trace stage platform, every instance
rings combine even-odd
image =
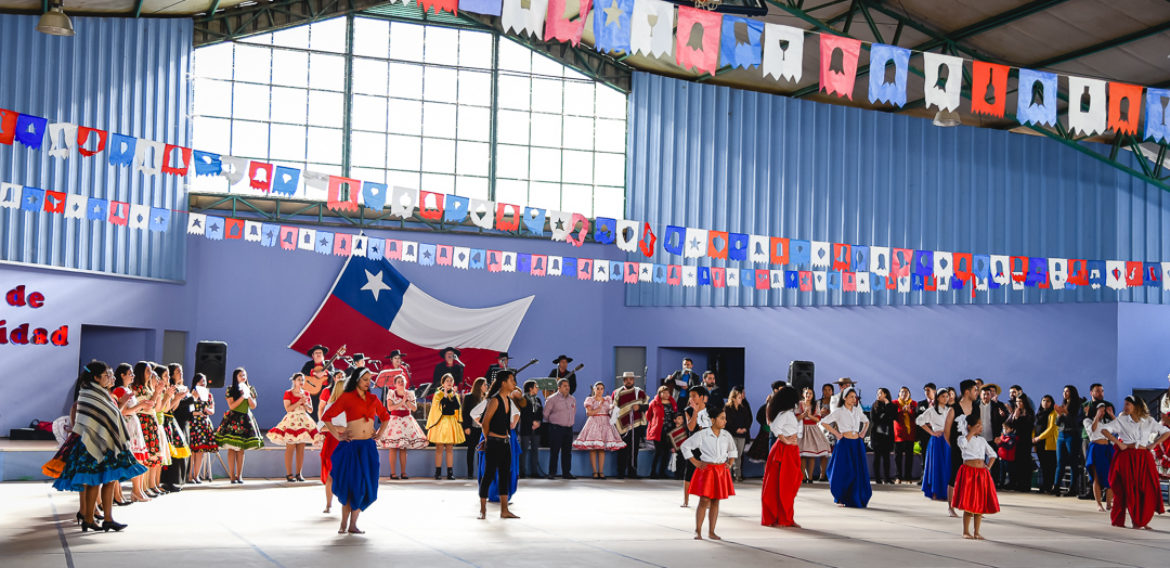
[[[318,482],[291,484],[252,478],[242,487],[220,481],[115,510],[117,520],[131,525],[122,533],[82,533],[71,521],[79,502],[76,494],[56,492],[45,482],[0,483],[0,499],[5,505],[0,521],[0,564],[6,568],[168,566],[266,566],[271,567],[392,565],[419,567],[521,567],[604,566],[608,568],[756,566],[871,568],[894,567],[999,567],[1003,568],[1164,567],[1170,554],[1170,517],[1155,517],[1152,531],[1114,528],[1091,502],[1037,495],[1001,494],[1002,513],[986,518],[983,542],[961,539],[961,520],[948,518],[944,504],[927,501],[914,486],[876,486],[869,509],[844,509],[834,506],[826,484],[803,485],[796,502],[796,518],[804,529],[763,528],[759,522],[760,482],[740,483],[736,495],[723,503],[717,529],[723,542],[691,540],[695,507],[681,509],[681,483],[670,481],[521,481],[513,510],[522,519],[502,521],[491,505],[487,521],[476,520],[477,496],[473,483],[423,480],[381,483],[379,499],[360,519],[365,535],[337,535],[339,507],[323,515],[323,490]]]

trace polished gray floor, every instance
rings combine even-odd
[[[490,513],[487,521],[476,520],[477,499],[471,482],[418,480],[382,483],[380,498],[361,519],[365,535],[336,535],[339,507],[323,515],[323,490],[316,481],[298,484],[252,479],[243,487],[217,482],[114,511],[118,520],[131,525],[124,533],[82,534],[71,520],[78,507],[76,494],[58,493],[42,482],[0,483],[0,567],[41,567],[311,566],[324,567],[392,565],[419,568],[437,566],[709,566],[838,566],[851,568],[892,566],[1097,567],[1170,565],[1170,518],[1155,517],[1151,531],[1113,528],[1091,502],[1034,495],[1001,494],[1002,513],[989,517],[984,526],[985,543],[961,539],[961,522],[948,517],[944,505],[927,501],[911,486],[877,486],[869,510],[856,510],[834,507],[825,484],[804,485],[797,500],[797,519],[804,529],[776,529],[759,526],[759,480],[741,483],[738,495],[724,502],[718,529],[722,542],[692,541],[694,507],[681,509],[681,487],[673,481],[522,481],[514,509],[522,519],[505,521]]]

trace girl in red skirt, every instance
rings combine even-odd
[[[1150,417],[1145,401],[1138,397],[1130,396],[1125,399],[1123,414],[1105,427],[1104,435],[1115,444],[1116,453],[1113,458],[1109,479],[1113,495],[1113,506],[1110,512],[1112,525],[1124,528],[1126,511],[1128,511],[1135,529],[1149,529],[1148,525],[1155,512],[1164,513],[1158,475],[1151,450],[1170,437],[1170,429]]]
[[[785,385],[771,397],[766,411],[771,433],[777,438],[770,451],[766,462],[761,496],[762,502],[762,525],[800,528],[793,518],[794,500],[802,482],[801,460],[799,442],[804,430],[802,422],[795,413],[798,397],[796,390]]]
[[[729,467],[737,457],[734,439],[724,428],[726,424],[726,416],[723,408],[708,405],[707,409],[711,420],[711,426],[699,431],[686,440],[681,447],[682,454],[696,467],[689,486],[689,494],[699,496],[700,500],[696,513],[695,540],[702,540],[701,534],[704,516],[708,516],[708,537],[712,540],[722,540],[714,531],[719,511],[719,502],[735,493]],[[696,449],[700,451],[701,461],[693,456]]]
[[[1000,512],[995,486],[988,469],[996,462],[996,453],[981,435],[983,429],[979,414],[970,414],[966,416],[967,434],[958,436],[957,441],[962,456],[963,462],[958,471],[954,487],[952,507],[963,511],[963,536],[968,539],[985,540],[980,533],[982,515]],[[974,532],[969,531],[972,520],[974,521]]]

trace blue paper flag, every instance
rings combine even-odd
[[[225,222],[222,217],[211,216],[207,216],[205,222],[205,237],[212,240],[224,240]]]
[[[841,272],[835,271],[830,271],[827,275],[827,279],[826,286],[828,290],[840,290],[842,287],[842,276]]]
[[[965,281],[957,276],[952,276],[950,279],[950,288],[953,290],[962,290],[965,285]]]
[[[364,181],[362,187],[362,196],[364,207],[377,211],[383,210],[387,199],[388,189],[387,184]],[[466,207],[463,211],[466,212]]]
[[[222,171],[222,164],[220,155],[213,153],[194,150],[193,153],[194,171],[197,176],[214,175],[219,175]]]
[[[528,274],[531,273],[532,263],[532,255],[528,253],[518,253],[516,261],[516,272]]]
[[[577,278],[577,258],[571,257],[564,257],[562,260],[562,276],[573,278]]]
[[[474,13],[495,16],[501,16],[502,12],[502,0],[459,0],[459,10]],[[439,9],[436,7],[436,11]]]
[[[698,266],[697,269],[697,285],[709,286],[711,283],[711,277],[710,268],[706,266]]]
[[[635,0],[596,0],[593,6],[593,17],[594,47],[597,51],[620,52],[629,54],[631,50],[631,23]]]
[[[333,246],[334,234],[331,232],[318,230],[316,233],[315,250],[318,254],[331,255],[333,251]]]
[[[748,288],[755,288],[755,269],[740,269],[740,286]]]
[[[976,255],[972,255],[972,262],[971,271],[979,280],[986,280],[990,278],[990,267],[991,269],[990,255],[974,254]]]
[[[870,279],[870,283],[871,291],[879,291],[884,289],[886,284],[886,277],[878,275],[872,275]]]
[[[437,257],[437,248],[435,244],[420,243],[418,246],[417,260],[420,265],[427,266],[432,266],[435,264]]]
[[[24,114],[20,114],[17,119],[15,135],[15,140],[32,149],[40,149],[42,145],[47,125],[47,119],[40,117]]]
[[[374,260],[379,260],[384,258],[385,254],[385,240],[378,238],[369,238],[367,246],[367,258]]]
[[[486,251],[483,249],[473,249],[470,251],[469,268],[474,269],[484,269],[486,265]]]
[[[20,209],[33,212],[40,211],[42,207],[45,193],[43,189],[25,186],[22,192]]]
[[[287,195],[294,195],[297,191],[300,179],[301,171],[296,168],[281,166],[277,166],[274,172],[271,187],[271,193]]]
[[[171,210],[163,208],[153,207],[151,209],[149,224],[149,228],[151,231],[164,232],[168,229],[171,217]]]
[[[805,240],[789,240],[789,264],[796,266],[802,266],[811,264],[811,245],[809,241]]]
[[[260,242],[262,246],[269,247],[275,247],[278,243],[280,231],[280,226],[276,224],[263,223],[261,231],[261,238]]]
[[[107,218],[108,204],[108,200],[93,197],[89,197],[87,205],[87,219],[90,220],[105,221]]]
[[[1105,261],[1099,260],[1089,260],[1086,264],[1090,286],[1097,287],[1102,287],[1106,285],[1107,281],[1107,266]]]
[[[525,207],[523,218],[525,229],[530,233],[543,236],[546,219],[546,210],[541,208]]]
[[[115,133],[110,133],[110,141],[107,147],[108,159],[109,164],[115,166],[130,166],[133,162],[135,156],[136,146],[136,138]]]
[[[922,276],[928,276],[933,274],[934,263],[933,258],[933,251],[929,250],[915,250],[913,254],[912,261],[913,273]]]
[[[910,50],[895,46],[876,43],[871,44],[869,83],[868,95],[870,102],[885,102],[901,107],[906,104],[908,65]]]
[[[1170,90],[1163,89],[1147,88],[1146,95],[1146,111],[1145,138],[1165,142],[1170,141],[1170,112],[1167,112],[1167,106],[1170,102]]]
[[[666,265],[660,264],[655,264],[653,272],[653,283],[667,283],[667,269]]]
[[[763,21],[728,15],[724,15],[722,24],[720,57],[722,65],[743,68],[760,65],[762,60],[762,44],[761,39],[764,28]]]
[[[451,195],[446,195],[444,205],[444,221],[449,222],[460,223],[467,217],[469,204],[469,198]]]
[[[610,261],[610,270],[609,275],[611,281],[624,281],[624,263],[620,261]]]
[[[1030,258],[1028,272],[1026,276],[1025,285],[1029,287],[1034,287],[1048,283],[1048,258]]]
[[[910,277],[911,278],[910,282],[911,286],[910,287],[911,291],[920,291],[924,289],[924,276],[916,273],[912,273]]]
[[[616,220],[611,218],[597,217],[594,223],[595,228],[594,233],[594,241],[600,244],[610,244],[615,241],[616,229]]]
[[[1151,287],[1160,288],[1162,284],[1161,271],[1161,264],[1158,262],[1145,262],[1144,286]]]
[[[748,234],[734,233],[729,233],[728,238],[728,260],[741,261],[747,260],[750,238]]]
[[[1051,126],[1056,123],[1058,94],[1057,89],[1057,74],[1022,68],[1018,68],[1018,96],[1016,116],[1018,122],[1022,124],[1047,125]]]
[[[790,289],[799,289],[799,271],[784,271],[784,287]]]
[[[864,245],[852,245],[852,252],[853,256],[852,269],[855,272],[869,272],[870,268],[869,247]]]
[[[682,255],[685,242],[685,237],[686,229],[680,226],[668,225],[663,235],[662,245],[664,250],[671,254]]]

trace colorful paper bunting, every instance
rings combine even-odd
[[[1107,131],[1107,112],[1106,81],[1075,76],[1067,76],[1069,84],[1067,114],[1070,131],[1078,131],[1083,135],[1094,135]]]
[[[31,149],[40,149],[42,145],[48,123],[47,119],[40,117],[24,114],[20,114],[16,120],[15,129],[15,140]]]
[[[208,216],[206,219],[204,236],[211,240],[223,240],[225,231],[225,223],[223,217],[213,216]]]
[[[908,69],[910,50],[895,46],[875,43],[871,45],[870,54],[870,66],[868,95],[870,102],[885,102],[901,107],[906,105]]]
[[[451,195],[446,195],[444,205],[444,221],[447,222],[459,223],[464,221],[467,217],[469,208],[469,198]]]
[[[708,253],[708,235],[706,230],[699,229],[687,228],[685,236],[684,253],[684,258],[698,258]]]
[[[579,8],[570,9],[567,0],[548,0],[547,17],[545,24],[544,41],[556,40],[562,42],[567,42],[576,47],[580,42],[585,24],[592,4],[592,0],[579,0]],[[595,14],[595,18],[599,16]]]
[[[137,138],[131,137],[115,133],[111,135],[109,151],[107,156],[108,162],[111,166],[130,166],[133,162],[136,151]]]
[[[77,132],[77,143],[79,153],[84,157],[91,157],[96,154],[105,150],[108,134],[105,130],[95,129],[83,126],[79,126]],[[92,149],[87,147],[92,134],[96,134],[96,140],[93,145]]]
[[[528,34],[539,38],[543,29],[548,7],[548,0],[503,0],[501,23],[505,32],[511,31],[519,35]]]
[[[293,195],[296,193],[300,179],[300,169],[282,166],[277,166],[274,171],[271,189],[273,193],[284,195]]]
[[[274,170],[274,164],[255,161],[250,161],[248,172],[249,185],[253,189],[267,192],[271,190]],[[332,186],[330,189],[330,200],[335,199]],[[335,202],[331,201],[328,207],[337,209]]]
[[[444,204],[445,194],[424,191],[420,191],[420,203],[418,213],[421,219],[433,221],[440,221],[444,215]]]
[[[620,250],[630,253],[637,252],[639,239],[639,223],[635,221],[623,219],[617,222],[615,237],[616,246]]]
[[[220,175],[222,166],[220,155],[208,152],[193,150],[193,159],[195,166],[195,173],[197,176],[216,175]],[[85,149],[81,152],[85,155]],[[104,143],[104,136],[101,141]]]
[[[17,122],[20,114],[11,110],[0,108],[0,143],[8,145],[12,145],[14,141],[17,128]]]
[[[1016,115],[1018,122],[1025,124],[1044,125],[1051,126],[1056,123],[1058,94],[1057,87],[1057,77],[1054,73],[1035,71],[1030,69],[1020,68],[1018,72],[1018,97]]]
[[[729,15],[723,16],[721,36],[721,61],[723,65],[735,68],[745,68],[762,65],[762,44],[761,40],[764,29],[764,23],[758,20]]]
[[[728,233],[723,231],[708,231],[707,234],[708,237],[706,251],[707,256],[714,259],[722,259],[726,260],[728,257]]]
[[[855,39],[827,34],[820,34],[820,90],[851,100],[856,76],[857,63],[861,48],[861,42]]]
[[[785,79],[791,82],[798,82],[802,79],[804,44],[804,31],[798,28],[776,24],[766,23],[763,39],[763,54],[761,68],[764,77],[771,76],[778,80]]]
[[[684,254],[684,248],[686,244],[686,228],[672,225],[668,225],[665,230],[663,237],[663,249],[670,254],[679,255]]]
[[[634,8],[634,0],[598,0],[595,6],[593,17],[594,47],[597,51],[631,53],[631,27]]]
[[[680,67],[714,75],[718,67],[721,13],[698,9],[679,5],[677,39],[675,49],[676,61]]]
[[[459,0],[418,0],[417,5],[425,15],[429,7],[436,15],[441,11],[445,11],[458,16],[458,10]]]
[[[1007,82],[1010,68],[1011,67],[977,60],[973,62],[972,75],[972,84],[971,109],[973,113],[1001,118],[1005,115]]]
[[[1146,93],[1146,117],[1144,138],[1159,142],[1170,142],[1170,112],[1167,107],[1170,103],[1170,90],[1165,89],[1147,88]]]
[[[334,210],[356,212],[358,209],[357,198],[361,188],[361,183],[359,180],[337,176],[330,176],[328,189],[327,206]]]
[[[501,0],[459,0],[459,8],[464,11],[500,17],[502,12]]]
[[[653,57],[666,57],[671,55],[674,43],[675,15],[674,5],[663,0],[635,0],[631,28],[631,36],[630,40],[632,52]]]
[[[1109,128],[1120,134],[1136,134],[1141,114],[1140,110],[1142,86],[1109,81],[1109,107],[1108,120]]]
[[[593,235],[594,241],[600,244],[611,244],[615,242],[616,226],[616,220],[611,218],[601,217],[594,218],[594,233]]]
[[[521,223],[521,213],[522,209],[520,206],[506,203],[497,203],[496,210],[496,229],[501,231],[510,232],[518,231]]]

